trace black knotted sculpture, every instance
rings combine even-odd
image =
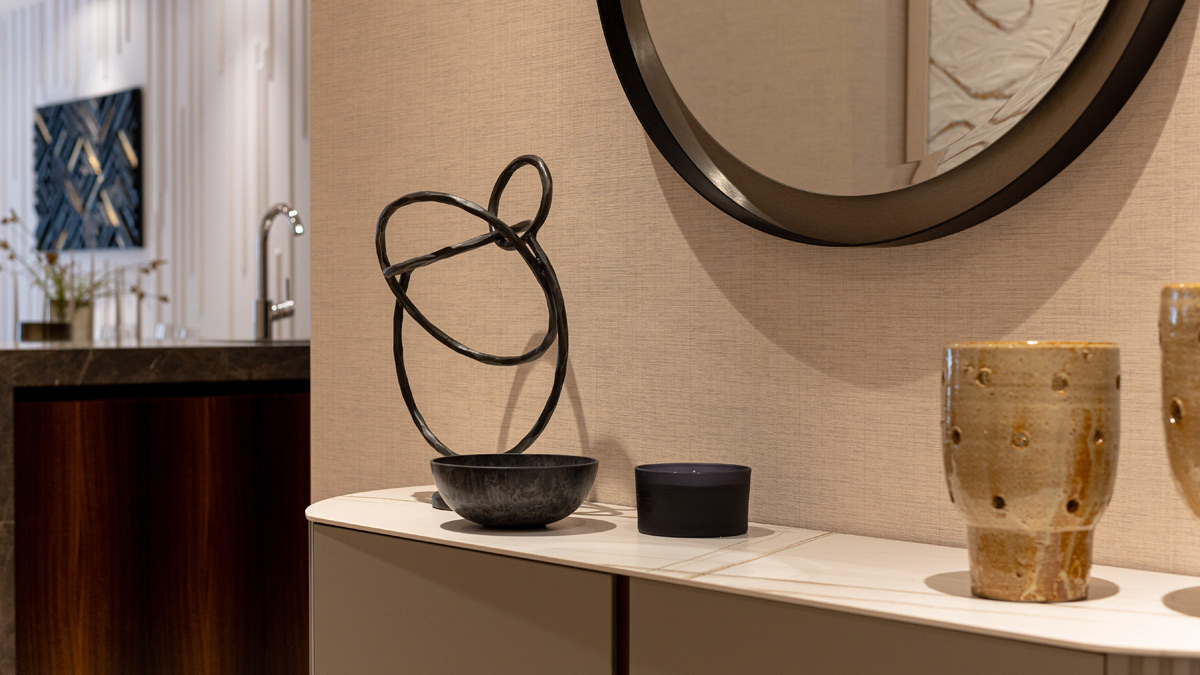
[[[396,299],[393,322],[393,352],[397,377],[405,404],[416,426],[426,441],[439,453],[446,456],[458,455],[438,438],[429,427],[415,401],[405,365],[402,335],[405,313],[432,336],[451,350],[484,364],[500,366],[518,366],[538,359],[557,341],[557,360],[552,389],[539,416],[528,433],[505,454],[522,453],[535,441],[545,428],[555,410],[565,381],[568,352],[568,329],[563,296],[552,265],[537,240],[537,235],[546,220],[552,200],[552,179],[544,161],[535,155],[524,155],[512,161],[499,176],[492,190],[486,209],[468,200],[446,193],[426,191],[410,193],[388,204],[379,217],[376,232],[376,250],[384,278]],[[447,334],[431,322],[415,305],[406,292],[413,272],[430,264],[489,245],[494,243],[502,249],[516,251],[534,274],[545,296],[549,315],[547,331],[539,345],[524,354],[513,356],[499,356],[474,350]],[[399,208],[418,202],[436,202],[456,207],[488,223],[489,231],[472,239],[393,265],[387,257],[385,234],[388,222]],[[534,166],[540,177],[542,192],[539,207],[533,219],[510,226],[498,217],[500,199],[513,174],[524,165]],[[434,507],[445,508],[435,494]]]

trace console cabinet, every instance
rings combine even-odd
[[[672,539],[638,534],[633,508],[586,502],[576,514],[545,529],[525,532],[491,531],[429,506],[430,486],[374,491],[330,499],[309,506],[313,675],[420,673],[707,675],[727,674],[914,675],[1089,675],[1200,674],[1200,604],[1197,578],[1096,565],[1091,600],[1055,605],[998,602],[971,597],[963,549],[755,524],[745,536],[722,539]]]
[[[316,524],[312,530],[313,675],[424,673],[711,675],[735,673],[778,674],[786,673],[927,675],[972,673],[976,675],[1105,675],[1105,656],[968,634],[534,562]]]

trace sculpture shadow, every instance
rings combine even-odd
[[[749,324],[782,350],[816,370],[853,385],[876,388],[903,384],[928,376],[940,368],[939,351],[947,341],[1002,339],[1021,328],[1086,262],[1121,213],[1154,152],[1172,110],[1185,69],[1170,54],[1188,52],[1195,33],[1197,7],[1186,5],[1156,64],[1123,109],[1092,146],[1047,185],[1006,212],[961,233],[922,244],[890,248],[826,248],[790,242],[754,230],[717,210],[680,178],[646,136],[652,166],[676,226],[714,285]],[[1103,339],[1104,335],[1036,334],[1012,339]],[[1082,319],[1090,305],[1076,308]]]
[[[625,488],[631,485],[633,480],[633,463],[627,451],[616,438],[606,437],[593,441],[588,427],[583,405],[583,399],[573,364],[568,360],[567,370],[563,391],[573,416],[581,455],[599,460],[599,471],[595,486],[619,486]],[[553,360],[540,359],[517,367],[506,403],[498,437],[497,452],[505,452],[511,442],[514,413],[521,395],[534,369],[543,368],[549,372],[553,370]],[[530,350],[542,340],[542,333],[534,332],[526,344],[524,352]],[[531,448],[531,452],[543,452],[536,442]],[[589,499],[600,499],[596,495],[594,487]],[[556,408],[556,415],[562,414]],[[539,366],[544,360],[546,365]]]
[[[498,437],[497,453],[502,453],[508,450],[509,438],[513,421],[513,415],[522,392],[532,371],[541,361],[540,359],[517,366],[504,411]],[[566,377],[564,383],[564,393],[573,410],[582,455],[589,456],[590,438],[582,407],[582,401],[573,366],[568,358]],[[542,340],[542,333],[534,333],[522,351],[527,352],[537,346]],[[553,371],[553,360],[546,364]]]
[[[979,597],[971,593],[970,571],[963,570],[932,575],[924,580],[925,585],[932,590],[951,596],[980,599]],[[1119,586],[1113,582],[1103,579],[1093,577],[1090,582],[1088,598],[1070,603],[1075,604],[1091,602],[1114,596],[1120,591]],[[992,600],[998,603],[1003,601]]]

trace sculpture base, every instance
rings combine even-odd
[[[432,507],[437,510],[450,511],[452,510],[441,496],[440,493],[435,491],[432,495],[431,502]]]

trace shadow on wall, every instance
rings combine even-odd
[[[1171,111],[1185,68],[1175,68],[1170,81],[1153,76],[1174,51],[1188,53],[1198,16],[1195,5],[1187,5],[1148,79],[1096,143],[1045,188],[1000,216],[964,232],[924,244],[885,249],[836,249],[794,243],[757,232],[718,211],[687,185],[646,138],[656,175],[678,228],[716,286],[749,323],[781,349],[819,371],[857,386],[881,387],[911,382],[940,368],[939,351],[948,340],[1004,339],[1047,302],[1089,257],[1121,212],[1152,154]],[[1070,336],[1029,335],[1029,339],[1065,338]],[[1075,339],[1105,339],[1105,335],[1078,335]],[[1134,142],[1112,143],[1112,138],[1138,139]]]
[[[573,364],[569,358],[563,391],[565,400],[560,400],[552,420],[565,415],[564,406],[569,404],[576,428],[579,455],[596,458],[600,463],[596,485],[610,484],[614,481],[627,481],[632,474],[634,466],[629,454],[617,440],[607,436],[594,440],[589,432],[583,405],[583,400]],[[517,366],[514,378],[505,407],[498,437],[497,453],[504,453],[518,441],[527,430],[513,430],[513,418],[523,391],[530,376],[535,368],[543,369],[548,377],[553,373],[555,348],[552,348],[543,358]],[[572,454],[573,448],[546,447],[545,442],[540,439],[527,451],[533,453],[556,453]],[[524,352],[531,350],[541,342],[543,334],[535,332],[525,345]]]

